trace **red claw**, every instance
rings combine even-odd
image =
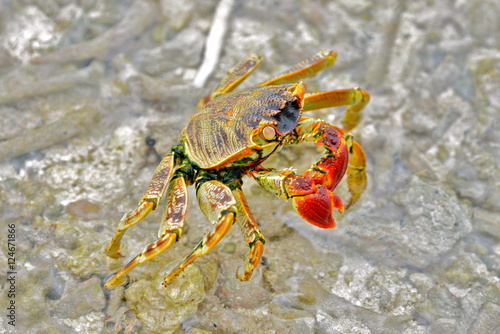
[[[339,196],[333,192],[345,173],[347,168],[348,156],[347,144],[340,139],[335,151],[324,156],[309,170],[302,175],[292,175],[286,179],[287,193],[292,199],[294,207],[301,217],[310,223],[321,228],[333,228],[336,224],[332,216],[333,210],[337,209],[342,212],[344,208],[344,206]]]
[[[310,223],[321,228],[333,228],[336,224],[332,216],[333,209],[343,210],[344,206],[339,196],[326,188],[322,186],[315,186],[313,190],[314,192],[304,196],[295,196],[292,200],[295,209],[300,215],[300,216]]]
[[[322,157],[319,162],[314,165],[310,174],[311,179],[314,184],[321,185],[328,188],[329,190],[333,190],[338,184],[341,180],[345,173],[347,168],[348,158],[348,152],[346,144],[339,147],[336,155],[329,155]]]

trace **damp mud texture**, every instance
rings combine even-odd
[[[498,333],[500,326],[500,2],[492,0],[410,2],[400,1],[344,1],[140,0],[117,1],[0,1],[0,238],[3,252],[0,261],[0,333],[405,333]],[[336,65],[307,80],[309,91],[361,87],[372,95],[360,123],[352,132],[368,154],[368,188],[357,203],[342,214],[335,214],[337,227],[327,231],[308,224],[293,211],[292,205],[267,193],[251,179],[244,179],[244,192],[266,238],[264,259],[248,283],[236,280],[235,271],[249,250],[239,230],[234,227],[212,252],[194,262],[166,288],[160,285],[166,270],[183,258],[212,227],[197,207],[194,189],[189,190],[190,199],[184,236],[172,248],[130,272],[130,285],[107,291],[102,283],[157,237],[161,213],[153,213],[124,234],[120,260],[109,259],[103,252],[123,214],[136,207],[158,162],[150,143],[161,156],[175,145],[198,100],[216,86],[228,69],[250,52],[260,54],[266,61],[243,85],[259,83],[325,48],[339,53]],[[284,149],[265,163],[266,167],[307,169],[322,154],[314,146],[306,144]],[[339,125],[343,108],[314,111],[311,115]],[[337,190],[345,202],[349,196],[344,179]],[[7,309],[14,303],[15,328]]]

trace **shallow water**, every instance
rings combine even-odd
[[[5,257],[0,262],[0,271],[6,279],[2,285],[0,333],[495,333],[500,326],[500,201],[500,129],[500,5],[493,1],[448,2],[403,5],[392,1],[292,1],[271,3],[255,1],[52,1],[0,2],[0,213],[3,228],[0,232]],[[264,56],[265,62],[244,84],[256,84],[324,48],[338,52],[337,64],[307,82],[310,90],[328,90],[360,86],[371,93],[371,101],[353,135],[363,146],[368,158],[368,189],[352,208],[335,216],[337,228],[323,231],[301,220],[290,204],[274,197],[247,178],[243,190],[267,240],[264,258],[250,282],[239,282],[234,276],[248,249],[237,227],[232,230],[211,253],[195,261],[166,290],[160,284],[168,267],[185,256],[211,227],[198,209],[192,188],[186,228],[180,241],[163,254],[131,271],[131,285],[109,292],[101,285],[156,236],[161,214],[154,213],[125,233],[122,252],[125,258],[113,261],[102,254],[123,214],[136,206],[156,166],[156,157],[144,142],[149,135],[156,140],[156,150],[164,155],[174,144],[200,98],[214,87],[230,67],[250,52]],[[308,144],[284,149],[264,165],[305,170],[318,156],[318,151]],[[312,115],[339,125],[342,109],[314,111]],[[344,181],[337,190],[345,201],[349,196]],[[213,26],[221,28],[220,46]],[[211,70],[210,56],[217,60]]]

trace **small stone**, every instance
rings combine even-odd
[[[66,264],[71,270],[74,275],[84,279],[89,278],[92,274],[104,275],[108,273],[108,264],[109,258],[106,257],[101,244],[95,243],[85,243],[85,239],[81,241],[84,244],[73,251],[66,257]]]
[[[194,264],[185,268],[179,276],[175,277],[171,284],[165,287],[161,284],[163,281],[163,275],[158,275],[153,281],[140,280],[131,285],[125,292],[128,307],[134,311],[143,324],[144,330],[148,333],[160,333],[162,334],[173,333],[179,328],[182,321],[193,315],[196,311],[199,303],[204,299],[205,294],[203,277],[198,267]]]
[[[500,331],[500,305],[490,302],[486,302],[482,307],[475,321],[471,325],[468,330],[468,334],[474,334],[497,333]]]
[[[220,255],[221,259],[219,263],[219,278],[215,294],[223,305],[227,307],[233,308],[254,309],[266,305],[270,300],[269,292],[265,287],[262,277],[260,267],[255,269],[251,279],[245,282],[239,281],[235,276],[235,272],[242,263],[241,259],[234,255]]]
[[[121,333],[122,334],[136,333],[142,326],[141,322],[136,316],[134,312],[125,307],[121,307],[109,318],[106,319],[105,326],[108,331],[108,333],[117,334]]]
[[[457,257],[452,263],[449,267],[447,267],[443,276],[447,280],[454,285],[458,286],[462,288],[467,288],[471,286],[474,281],[479,281],[487,278],[489,275],[488,271],[485,265],[476,254],[465,254]]]
[[[66,211],[73,216],[82,218],[86,220],[90,220],[99,218],[100,209],[100,205],[92,202],[86,199],[81,199],[74,202],[70,203],[66,206]]]
[[[415,274],[411,274],[409,278],[410,278],[411,281],[417,288],[420,294],[426,294],[434,285],[432,278],[422,273],[413,273]]]
[[[69,318],[74,319],[87,314],[93,311],[98,312],[102,311],[105,307],[106,303],[103,291],[101,287],[101,284],[97,277],[93,277],[75,287],[75,289],[64,296],[53,311],[54,314],[62,318]]]
[[[452,319],[442,318],[440,318],[433,323],[431,327],[430,333],[433,334],[442,334],[461,333],[461,332],[458,325],[456,320]]]
[[[423,299],[417,307],[418,312],[426,318],[426,320],[432,323],[438,319],[442,318],[459,319],[462,313],[460,305],[459,299],[452,294],[445,285],[441,284],[430,289],[427,293],[427,298]]]
[[[451,249],[457,240],[471,231],[471,224],[461,208],[456,197],[452,194],[447,192],[439,185],[429,184],[414,176],[406,188],[401,190],[397,197],[396,201],[405,207],[407,213],[401,223],[400,233],[395,233],[394,238],[402,238],[400,243],[394,251],[406,257],[408,262],[418,266],[424,266],[437,260],[440,255]]]
[[[61,298],[64,292],[66,284],[65,280],[60,276],[56,276],[50,283],[50,284],[46,289],[45,294],[48,299],[53,300],[57,300]]]

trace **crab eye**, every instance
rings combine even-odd
[[[275,138],[276,134],[276,130],[271,126],[265,126],[263,129],[261,135],[262,133],[263,138],[267,140],[271,140]]]
[[[295,100],[291,101],[287,101],[285,105],[273,118],[278,122],[277,126],[277,130],[280,135],[287,134],[295,128],[299,119],[301,115],[301,108],[299,100]]]

